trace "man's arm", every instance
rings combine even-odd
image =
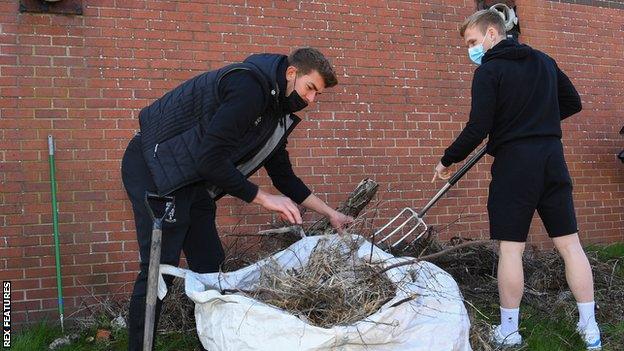
[[[285,144],[283,144],[269,160],[265,164],[265,168],[272,181],[273,185],[282,193],[297,203],[302,205],[307,208],[327,217],[334,228],[341,232],[346,224],[351,223],[353,219],[333,209],[312,193],[302,180],[296,176],[293,170]]]
[[[311,193],[310,189],[306,186],[302,180],[295,175],[290,161],[288,152],[286,149],[286,143],[283,143],[270,159],[268,159],[264,166],[276,189],[300,205]]]
[[[580,96],[572,83],[565,73],[560,70],[555,64],[557,72],[558,98],[560,113],[560,119],[563,120],[572,115],[581,111],[582,107]]]
[[[353,223],[354,219],[335,210],[330,207],[324,202],[319,198],[313,194],[311,194],[303,201],[302,205],[307,208],[312,210],[327,217],[332,226],[340,233],[343,233],[346,225]]]
[[[232,72],[221,81],[219,94],[222,102],[214,117],[204,127],[204,134],[201,147],[202,152],[198,162],[199,174],[212,184],[222,189],[227,193],[248,202],[256,203],[271,211],[279,212],[282,217],[292,223],[302,224],[302,220],[299,211],[294,203],[286,197],[272,195],[261,190],[247,179],[235,166],[231,158],[234,151],[238,148],[243,135],[253,124],[258,115],[263,111],[265,102],[263,90],[261,86],[248,71]]]
[[[222,189],[227,193],[248,202],[254,199],[258,191],[258,187],[249,181],[236,168],[234,162],[231,158],[234,151],[239,148],[241,138],[264,108],[265,100],[264,93],[260,83],[256,81],[252,74],[246,71],[238,71],[227,75],[221,82],[219,86],[219,92],[222,102],[212,119],[203,128],[204,135],[200,146],[202,151],[197,161],[200,175],[210,183]]]
[[[445,167],[449,167],[451,164],[461,162],[486,138],[492,127],[494,118],[496,104],[497,90],[497,80],[491,73],[481,68],[476,70],[471,89],[471,109],[468,123],[454,142],[445,150],[444,155],[441,160],[441,164]]]

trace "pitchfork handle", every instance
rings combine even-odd
[[[447,182],[452,186],[456,184],[474,165],[485,155],[486,151],[486,145],[485,145],[479,149],[452,177]]]
[[[418,214],[418,218],[422,218],[431,207],[461,178],[467,173],[469,169],[473,167],[484,155],[486,151],[486,146],[483,146],[458,170],[438,192],[421,210]]]

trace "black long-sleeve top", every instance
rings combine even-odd
[[[247,71],[235,71],[224,77],[219,84],[219,94],[222,102],[212,121],[202,141],[202,147],[210,151],[208,156],[200,163],[200,173],[212,183],[226,192],[247,202],[251,202],[257,194],[258,186],[246,179],[244,175],[237,170],[231,155],[237,149],[244,132],[252,125],[268,104],[262,87],[253,74]],[[271,179],[274,186],[282,193],[297,203],[302,203],[311,193],[308,187],[294,174],[285,143],[265,162],[264,166]],[[282,92],[286,89],[285,71],[287,67],[284,61],[278,70],[278,83]]]
[[[471,92],[472,101],[469,121],[458,137],[445,151],[441,163],[447,167],[464,159],[489,135],[487,150],[489,154],[495,156],[498,148],[508,142],[525,138],[554,136],[561,138],[560,121],[580,111],[582,107],[579,95],[569,78],[559,69],[555,61],[547,55],[526,45],[522,45],[512,40],[503,40],[485,53],[481,65],[475,70]]]

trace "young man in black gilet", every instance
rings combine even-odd
[[[446,150],[435,170],[436,177],[447,179],[450,173],[447,167],[463,160],[488,136],[487,152],[494,157],[488,202],[488,209],[491,238],[499,241],[498,281],[501,315],[501,324],[493,328],[492,337],[493,342],[506,346],[521,344],[522,340],[518,330],[519,307],[524,289],[522,257],[531,221],[536,209],[555,246],[564,260],[567,282],[578,304],[579,318],[577,329],[583,338],[588,349],[601,349],[600,333],[594,315],[594,294],[591,268],[579,240],[572,195],[572,183],[565,160],[561,140],[561,121],[581,110],[580,98],[574,86],[552,58],[539,51],[505,38],[504,22],[496,11],[482,10],[467,18],[460,31],[468,48],[470,59],[479,66],[475,71],[472,84],[472,100],[469,121],[458,137]]]
[[[129,350],[142,350],[146,289],[152,222],[144,203],[145,191],[175,197],[175,209],[165,220],[163,227],[161,263],[178,266],[181,251],[184,251],[190,270],[201,273],[216,272],[225,257],[215,224],[216,200],[227,194],[277,213],[292,224],[302,224],[298,204],[327,216],[334,227],[340,230],[353,219],[334,210],[313,194],[305,184],[294,173],[286,148],[287,138],[300,120],[294,113],[311,103],[326,89],[337,85],[337,80],[333,68],[321,52],[312,48],[299,48],[289,56],[274,54],[259,54],[248,57],[245,61],[199,75],[185,82],[145,108],[139,113],[140,131],[130,142],[122,160],[122,180],[132,203],[140,252],[140,269],[131,298],[129,322]],[[265,168],[275,187],[286,196],[270,195],[248,180],[261,166]],[[163,213],[164,203],[154,202],[154,212]],[[158,301],[156,312],[158,320],[162,303]]]

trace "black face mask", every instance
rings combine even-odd
[[[304,99],[300,97],[300,96],[295,89],[287,98],[285,111],[290,113],[299,111],[305,108],[308,104]]]
[[[295,89],[294,88],[292,92],[286,99],[286,103],[284,107],[285,112],[290,113],[296,112],[301,110],[307,107],[308,103],[299,95]],[[296,84],[296,77],[295,80],[294,84]]]

